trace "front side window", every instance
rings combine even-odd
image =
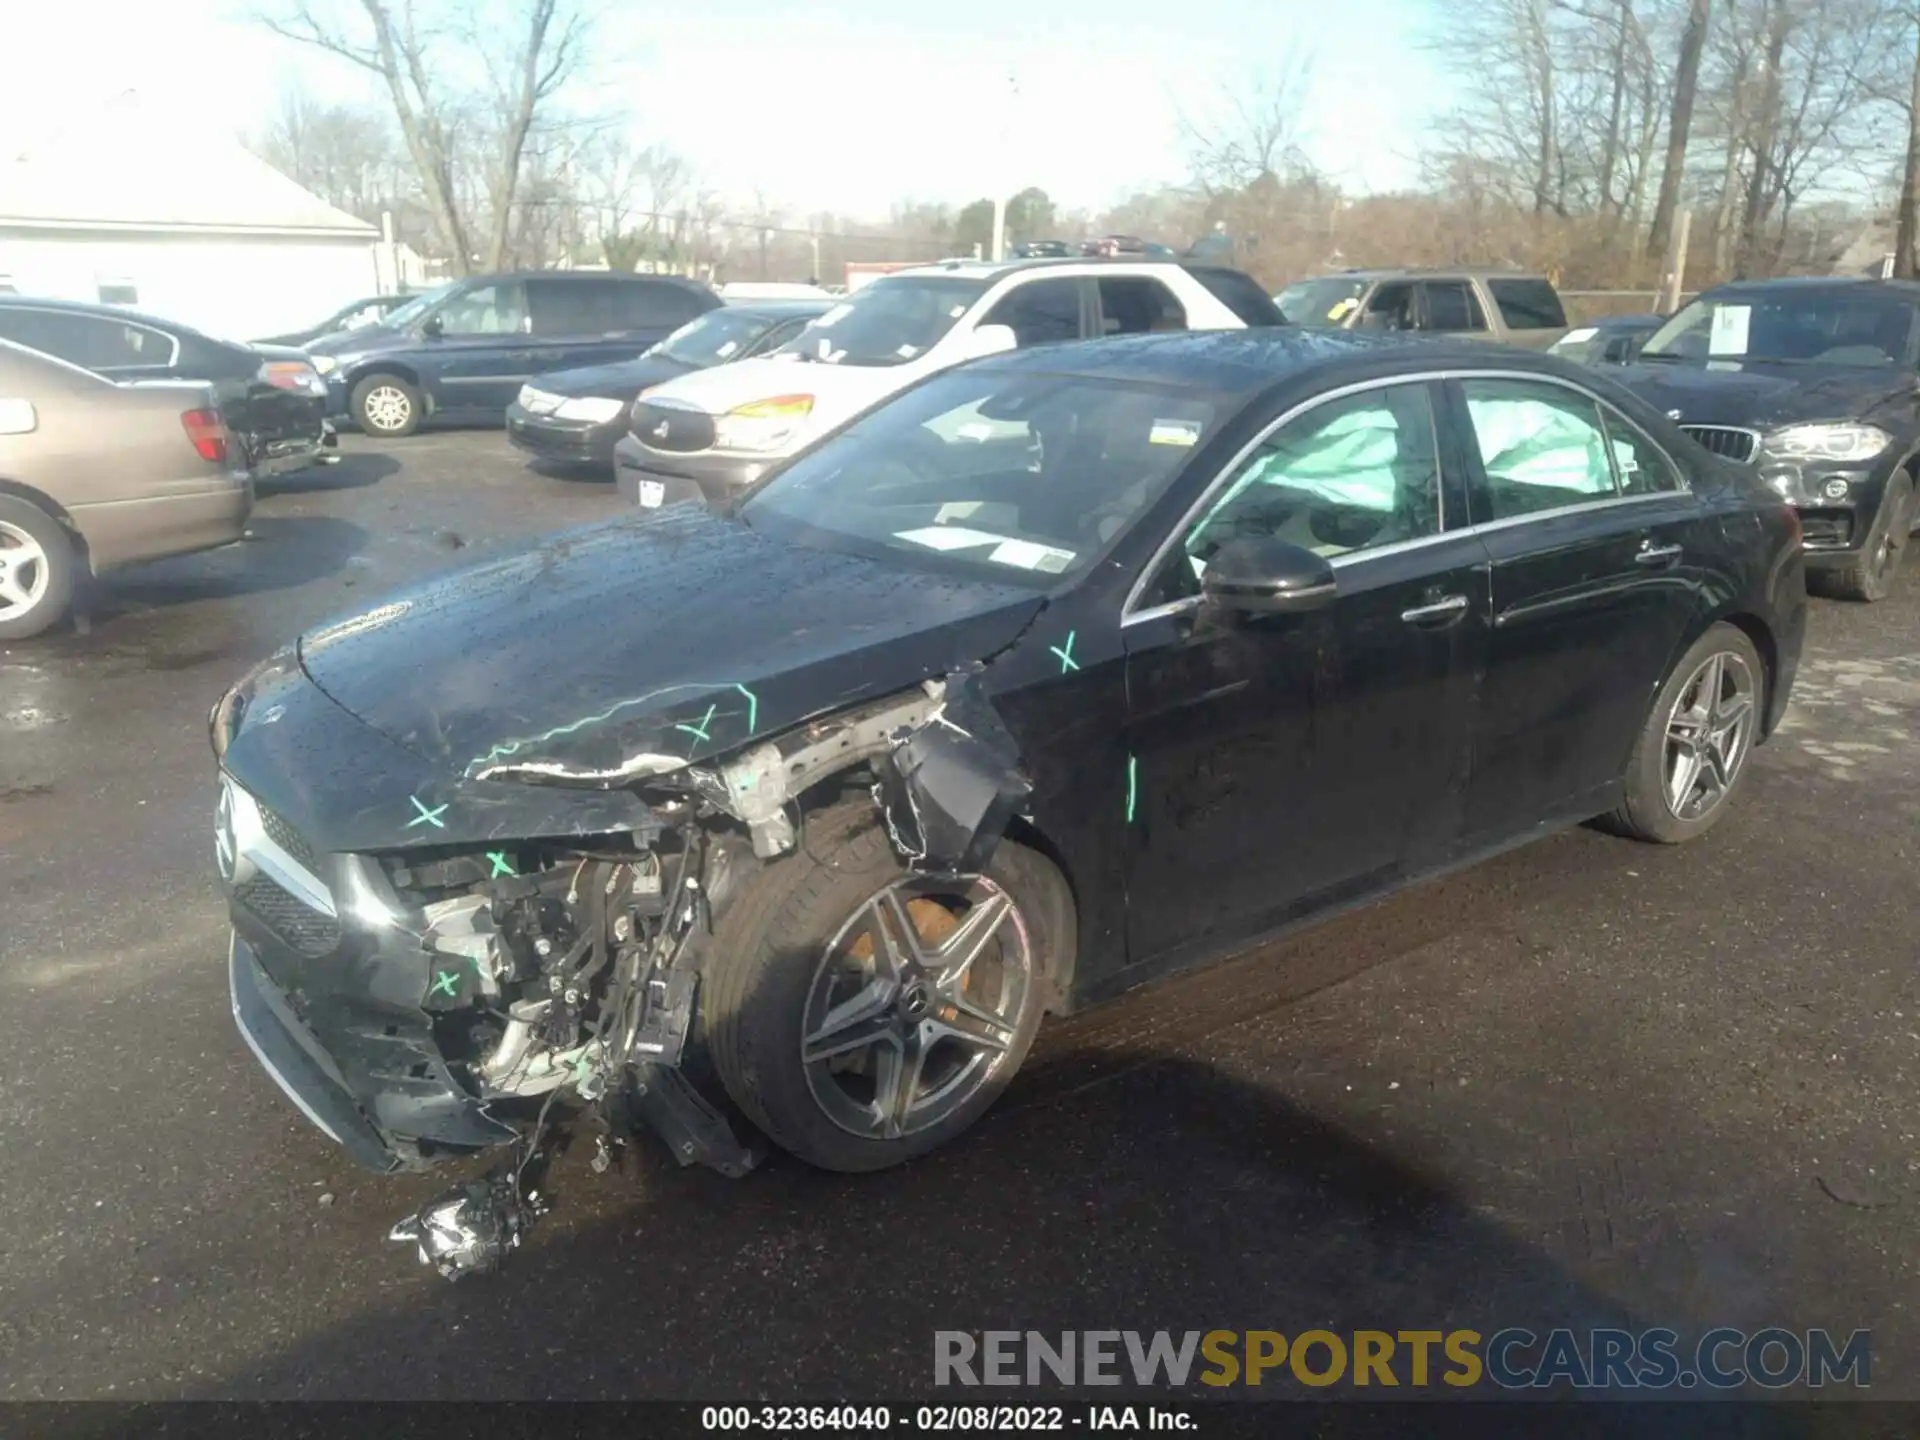
[[[1414,288],[1410,283],[1392,282],[1381,284],[1367,303],[1365,315],[1366,328],[1393,331],[1410,330],[1416,327],[1413,315]]]
[[[942,373],[863,417],[784,468],[748,497],[740,511],[742,520],[832,548],[891,557],[920,566],[1045,587],[1093,565],[1162,493],[1225,414],[1222,402],[1204,391],[1082,377],[987,369]]]
[[[518,282],[493,282],[460,291],[449,298],[435,313],[441,324],[441,334],[449,336],[521,335],[528,332],[524,289]]]
[[[1540,382],[1488,379],[1461,382],[1486,480],[1487,520],[1498,521],[1615,497],[1617,492],[1606,432],[1597,402],[1575,391]]]
[[[1074,279],[1053,279],[1024,283],[998,301],[983,319],[982,324],[1004,324],[1014,330],[1018,348],[1079,339],[1081,331],[1081,283]]]
[[[1482,331],[1487,327],[1478,301],[1469,283],[1462,281],[1427,282],[1424,287],[1427,313],[1426,328],[1435,332],[1449,333]]]
[[[462,282],[448,282],[417,295],[394,308],[386,315],[384,324],[396,328],[404,328],[418,323],[458,289]]]
[[[1142,277],[1100,278],[1098,285],[1103,331],[1106,336],[1164,331],[1179,331],[1188,328],[1184,308],[1170,290],[1158,280]]]
[[[860,366],[887,366],[905,364],[925,354],[963,318],[988,287],[982,279],[956,275],[901,275],[874,280],[815,320],[782,352],[802,361]]]
[[[1913,350],[1915,307],[1881,294],[1788,288],[1767,293],[1698,299],[1683,308],[1648,340],[1638,358],[1652,362],[1752,361],[1878,367],[1904,364]]]
[[[1239,539],[1278,539],[1330,558],[1433,535],[1441,530],[1440,474],[1430,393],[1426,385],[1415,382],[1367,391],[1318,406],[1279,428],[1242,461],[1214,501],[1192,526],[1148,593],[1146,605],[1164,604],[1199,594],[1206,565],[1223,545]]]

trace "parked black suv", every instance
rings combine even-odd
[[[1660,408],[1708,450],[1757,470],[1761,478],[1796,507],[1801,517],[1810,587],[1845,598],[1872,601],[1887,595],[1909,536],[1920,518],[1915,502],[1916,473],[1920,470],[1920,283],[1846,278],[1814,278],[1735,283],[1706,292],[1675,315],[1644,344],[1637,363],[1614,376]]]
[[[594,271],[554,271],[466,277],[425,293],[390,312],[376,324],[314,341],[306,350],[327,381],[333,414],[350,417],[366,434],[393,439],[410,434],[430,415],[499,422],[523,385],[537,375],[633,358],[690,320],[723,303],[706,284],[681,277]]]

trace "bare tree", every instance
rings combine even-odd
[[[415,190],[386,118],[368,107],[320,102],[302,88],[284,91],[274,112],[248,142],[251,148],[271,165],[335,207],[375,223],[383,209],[398,208]]]
[[[1664,257],[1669,246],[1685,166],[1702,53],[1711,18],[1711,0],[1691,0],[1676,59],[1669,116],[1665,164],[1648,238],[1648,251],[1656,257]]]
[[[1288,49],[1274,67],[1247,84],[1221,83],[1211,105],[1198,118],[1177,110],[1194,179],[1209,195],[1243,190],[1260,178],[1303,167],[1302,119],[1313,79],[1314,59],[1306,49]]]
[[[478,256],[491,269],[503,265],[512,245],[514,217],[529,140],[550,115],[557,97],[582,63],[590,21],[589,0],[507,0],[507,19],[491,10],[483,20],[454,0],[292,0],[283,8],[259,14],[259,21],[275,33],[335,55],[378,77],[389,96],[403,142],[416,170],[442,247],[457,273],[467,273]],[[478,160],[469,153],[475,137],[491,142]],[[479,219],[475,196],[484,196],[490,224]],[[476,242],[482,228],[489,233],[483,257]],[[463,170],[478,169],[478,184]]]

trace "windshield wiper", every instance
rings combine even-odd
[[[1656,363],[1682,363],[1685,357],[1675,352],[1654,352],[1643,350],[1635,358],[1641,361]]]

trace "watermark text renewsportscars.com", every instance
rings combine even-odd
[[[1714,1328],[1686,1341],[1674,1329],[1529,1329],[1509,1326],[1489,1333],[1468,1329],[1248,1331],[935,1331],[934,1378],[936,1386],[1022,1386],[1263,1387],[1493,1387],[1512,1389],[1646,1390],[1870,1386],[1871,1331]]]

